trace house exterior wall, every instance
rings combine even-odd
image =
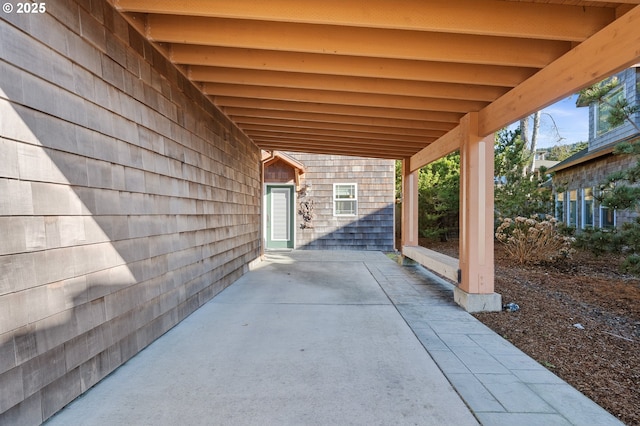
[[[625,170],[634,165],[637,160],[630,156],[609,154],[595,160],[583,163],[570,168],[557,171],[553,179],[555,193],[561,192],[565,195],[564,210],[562,215],[565,223],[568,223],[568,195],[571,190],[577,190],[578,199],[577,202],[577,228],[582,228],[584,213],[582,189],[587,188],[593,188],[596,193],[598,188],[606,177],[615,172]],[[614,212],[616,225],[632,221],[637,214],[631,210],[619,210]],[[595,227],[599,227],[601,219],[600,207],[598,202],[594,199],[594,221]]]
[[[553,183],[554,195],[563,194],[565,198],[562,215],[556,210],[556,217],[562,217],[564,222],[579,229],[583,227],[584,207],[583,193],[582,189],[592,187],[594,194],[598,194],[598,188],[612,173],[626,170],[635,165],[637,157],[609,154],[600,154],[590,161],[580,162],[576,160],[568,159],[569,165],[562,168],[563,162],[559,170],[554,171]],[[598,136],[597,132],[597,107],[593,103],[589,107],[589,144],[584,156],[594,152],[596,156],[599,150],[612,147],[624,140],[628,140],[638,135],[637,129],[625,119],[625,123]],[[624,89],[624,94],[630,105],[637,105],[640,100],[640,67],[632,67],[621,72],[616,75]],[[634,220],[637,214],[633,209],[613,211],[615,226]],[[575,224],[570,222],[568,196],[572,190],[577,190],[577,220]],[[601,210],[598,202],[594,199],[594,226],[601,227]],[[634,123],[640,124],[640,111],[631,116]]]
[[[0,14],[0,263],[0,424],[39,424],[111,372],[242,275],[260,254],[261,183],[259,150],[195,89],[173,66],[123,20],[105,1],[47,1],[44,15]]]
[[[300,181],[300,186],[303,190],[307,184],[312,186],[306,190],[298,192],[296,211],[302,201],[313,201],[313,218],[306,227],[301,214],[297,214],[296,231],[296,249],[342,249],[390,251],[394,249],[394,200],[395,172],[393,160],[386,160],[327,155],[288,153],[292,158],[304,164],[305,172]],[[336,183],[357,183],[357,216],[334,216],[334,187]]]

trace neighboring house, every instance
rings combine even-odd
[[[611,173],[631,167],[638,160],[632,157],[613,154],[615,146],[620,142],[637,140],[640,135],[635,127],[627,121],[613,128],[608,122],[609,108],[605,103],[598,102],[589,104],[589,146],[548,170],[554,173],[553,182],[556,217],[567,225],[581,229],[593,227],[611,228],[633,219],[637,214],[632,211],[618,211],[600,205],[597,201],[598,192],[602,190],[600,186]],[[631,106],[639,103],[640,64],[616,74],[620,85],[607,95],[607,100],[612,103],[621,98],[626,98]],[[635,123],[640,124],[640,112],[632,116]],[[582,106],[579,98],[577,106]]]
[[[346,249],[390,251],[394,249],[394,190],[395,169],[393,160],[386,160],[330,155],[275,152],[263,154],[265,207],[264,218],[264,236],[266,249],[288,248],[305,249]]]
[[[547,160],[546,157],[548,153],[546,150],[537,150],[534,156],[534,166],[536,173],[542,168],[549,169],[559,163],[559,161]]]

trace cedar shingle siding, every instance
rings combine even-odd
[[[305,171],[300,180],[300,190],[310,185],[307,191],[298,191],[296,202],[296,212],[300,202],[312,200],[313,204],[313,218],[308,227],[300,226],[305,223],[300,214],[296,214],[296,249],[346,249],[391,251],[394,247],[394,185],[395,174],[394,161],[388,160],[309,154],[288,153],[289,156],[304,165]],[[333,216],[333,187],[334,183],[357,183],[357,216]]]
[[[37,425],[118,367],[246,272],[250,263],[260,255],[261,182],[259,150],[183,76],[105,2],[47,1],[47,15],[4,14],[0,20],[0,226],[4,233],[0,239],[0,425]]]

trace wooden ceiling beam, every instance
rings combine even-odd
[[[542,68],[572,48],[571,42],[446,33],[318,25],[201,17],[150,14],[147,19],[145,36],[151,41],[287,51],[369,57],[497,65]]]
[[[311,121],[292,119],[279,119],[256,117],[249,117],[235,116],[231,115],[230,118],[243,129],[248,125],[256,126],[270,126],[287,127],[293,129],[303,129],[311,131],[317,131],[328,130],[345,132],[384,135],[393,135],[395,139],[407,136],[426,138],[440,137],[450,129],[443,130],[425,129],[418,129],[398,126],[394,127],[356,124],[354,123],[341,123],[322,121]]]
[[[200,82],[243,85],[280,87],[285,88],[323,90],[409,96],[486,101],[493,101],[507,92],[509,88],[492,86],[464,84],[425,82],[364,77],[356,77],[287,72],[250,70],[233,68],[191,66],[188,70],[188,77],[192,80]]]
[[[402,119],[381,117],[373,117],[303,112],[245,108],[225,107],[224,111],[232,120],[242,122],[242,120],[258,119],[273,120],[296,120],[332,124],[341,124],[393,128],[423,130],[434,130],[447,131],[454,127],[452,123],[432,121]]]
[[[384,0],[355,0],[347,2],[340,0],[271,0],[267,2],[245,2],[234,0],[188,0],[113,0],[115,7],[122,11],[225,18],[331,25],[455,33],[561,40],[582,41],[613,20],[615,16],[611,9],[567,5],[486,0],[458,0],[454,2],[445,0],[396,0],[392,2]]]
[[[391,144],[387,146],[376,146],[356,140],[351,141],[345,144],[343,141],[337,142],[331,138],[310,140],[305,138],[287,137],[278,137],[270,135],[255,135],[251,138],[260,148],[302,152],[319,152],[327,154],[349,154],[364,157],[374,157],[383,156],[387,158],[399,159],[409,157],[419,150],[421,147],[395,147]],[[313,151],[307,151],[312,147],[316,149]]]
[[[428,111],[432,110],[438,111],[464,113],[468,111],[478,111],[486,106],[489,102],[428,98],[413,96],[396,96],[364,93],[317,90],[302,90],[296,89],[210,83],[202,83],[202,92],[208,95],[285,101],[319,103],[337,105],[368,106],[383,106],[388,108],[411,109]]]
[[[419,142],[404,142],[400,143],[388,140],[370,139],[347,136],[338,136],[317,134],[298,134],[271,132],[255,130],[246,134],[253,139],[263,139],[267,138],[285,141],[294,141],[317,142],[326,144],[329,146],[343,146],[346,144],[354,144],[354,146],[363,146],[378,149],[401,149],[412,150],[416,152],[435,140],[436,138],[427,139]]]
[[[636,7],[590,38],[482,110],[479,114],[479,133],[484,137],[517,120],[556,102],[576,92],[640,61],[640,5]]]
[[[299,145],[288,142],[283,143],[277,140],[264,139],[255,141],[257,146],[263,150],[272,151],[274,150],[292,152],[311,153],[333,155],[341,155],[372,158],[397,159],[399,155],[402,157],[409,157],[413,152],[409,150],[393,151],[395,150],[371,150],[364,146],[353,149],[344,146],[328,147],[323,144],[304,144],[302,140]]]
[[[410,157],[409,166],[410,171],[413,172],[428,164],[441,158],[459,149],[463,137],[461,127],[460,125],[459,125],[443,136]]]
[[[182,44],[173,44],[170,48],[170,58],[174,63],[247,69],[350,76],[466,84],[513,87],[537,72],[537,68],[499,66],[494,65],[460,64],[453,63],[347,56],[339,56],[324,54],[289,52]]]
[[[441,131],[438,134],[430,136],[422,135],[400,135],[393,133],[384,133],[336,130],[328,128],[308,128],[292,127],[276,125],[266,125],[244,124],[239,127],[248,135],[261,134],[265,135],[267,134],[288,135],[313,138],[318,137],[340,138],[361,139],[367,141],[383,141],[392,142],[400,146],[407,143],[420,145],[434,140],[443,135]]]
[[[434,121],[457,124],[464,114],[452,112],[412,110],[382,107],[344,105],[333,105],[318,103],[285,101],[264,99],[244,98],[220,96],[213,97],[213,102],[224,110],[225,106],[259,109],[302,112],[334,114],[335,115],[345,115],[402,119]]]

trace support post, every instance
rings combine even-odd
[[[402,160],[402,215],[401,238],[401,246],[418,246],[418,171],[411,172],[410,167],[410,158]]]
[[[493,227],[494,205],[494,135],[483,138],[478,135],[478,113],[472,112],[463,117],[460,123],[462,140],[460,146],[460,238],[459,242],[461,281],[454,291],[454,300],[469,312],[490,311],[501,311],[501,296],[494,292],[494,242]]]

